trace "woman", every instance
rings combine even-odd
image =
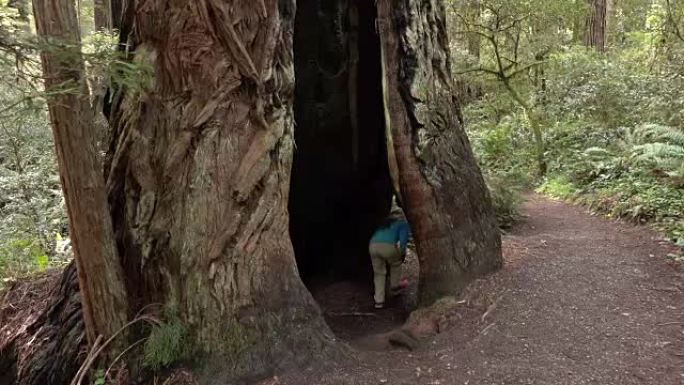
[[[384,222],[375,232],[370,241],[369,248],[374,274],[374,300],[376,309],[383,309],[385,302],[385,291],[387,271],[389,265],[390,287],[391,294],[397,294],[402,288],[400,285],[401,266],[405,259],[407,242],[409,235],[409,227],[400,208],[395,208]]]

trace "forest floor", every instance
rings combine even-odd
[[[376,313],[369,309],[370,287],[341,283],[328,291],[347,300],[332,301],[333,295],[319,292],[317,296],[333,330],[354,348],[346,360],[338,360],[287,373],[260,383],[272,385],[394,384],[429,385],[474,384],[567,384],[626,385],[633,384],[684,385],[684,268],[665,257],[676,250],[649,229],[592,216],[579,207],[532,195],[522,207],[523,218],[504,238],[504,269],[473,283],[465,294],[468,298],[454,315],[453,326],[426,340],[417,349],[410,351],[377,343],[386,332],[402,323],[411,301],[396,303],[395,308]]]

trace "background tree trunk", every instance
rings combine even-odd
[[[108,32],[112,30],[112,7],[111,0],[94,0],[94,19],[95,29],[98,31],[106,31]]]
[[[385,70],[386,105],[389,111],[391,131],[399,169],[399,184],[407,213],[417,245],[420,262],[420,295],[422,304],[426,304],[440,296],[455,293],[476,277],[498,268],[502,265],[500,235],[486,186],[463,129],[458,106],[453,95],[448,54],[448,43],[444,22],[444,10],[441,0],[378,0],[378,22],[381,33]]]
[[[260,2],[209,0],[151,1],[135,11],[133,43],[136,61],[145,62],[154,67],[154,85],[141,93],[129,91],[113,112],[113,141],[108,174],[108,188],[118,247],[125,272],[131,314],[155,302],[175,311],[189,329],[188,343],[196,354],[206,353],[204,371],[215,381],[268,371],[277,366],[304,361],[327,350],[332,338],[317,306],[299,278],[289,235],[287,205],[293,149],[293,111],[294,74],[292,37],[295,12],[294,1],[267,0]]]
[[[480,55],[482,39],[480,34],[472,32],[466,32],[477,30],[476,25],[480,24],[481,10],[481,0],[460,0],[452,2],[450,12],[446,14],[449,31],[450,36],[458,36],[455,46],[465,50],[472,56],[472,66],[477,66],[480,61]],[[482,97],[482,86],[473,79],[475,78],[464,75],[456,75],[454,78],[454,90],[458,98],[460,106],[463,107]],[[453,50],[452,48],[451,53],[458,53],[459,49]]]
[[[38,36],[50,41],[50,46],[41,52],[46,91],[54,96],[47,101],[54,135],[62,187],[64,192],[70,223],[70,235],[78,269],[84,318],[88,339],[92,344],[98,335],[108,338],[121,329],[126,322],[126,297],[122,279],[122,271],[117,257],[100,164],[97,159],[92,130],[93,117],[83,76],[84,69],[79,50],[80,40],[76,11],[72,0],[33,0],[33,6]]]
[[[585,45],[588,47],[592,47],[601,52],[605,52],[607,48],[606,45],[607,21],[607,0],[589,0],[591,4],[589,14],[586,21],[585,38]]]
[[[480,0],[466,0],[466,17],[471,25],[476,25],[480,23],[481,7]],[[469,33],[467,36],[467,48],[469,53],[476,58],[479,63],[480,58],[481,42],[481,35],[476,33]]]
[[[18,13],[18,20],[24,23],[28,23],[30,18],[29,1],[27,0],[7,0],[7,7],[16,9]]]

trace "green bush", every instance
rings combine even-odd
[[[510,174],[500,174],[484,175],[489,188],[498,223],[500,228],[505,229],[510,228],[519,217],[519,206],[522,200],[521,192],[522,188],[519,176]]]
[[[684,243],[684,67],[675,60],[654,60],[652,48],[655,34],[647,32],[627,35],[623,47],[602,55],[582,47],[562,47],[552,52],[545,66],[546,87],[541,94],[531,82],[518,81],[517,85],[543,115],[545,124],[543,128],[548,172],[546,177],[537,180],[534,171],[534,149],[521,110],[513,105],[497,84],[490,84],[482,99],[464,108],[464,116],[474,150],[484,171],[490,175],[521,173],[520,180],[532,181],[522,186],[538,184],[536,191],[558,199],[572,200],[586,205],[597,212],[639,223],[652,223],[676,243]],[[506,189],[500,189],[501,183],[487,179],[502,222],[508,223]],[[682,58],[683,47],[670,47],[671,58]]]
[[[158,325],[153,326],[149,336],[144,346],[144,365],[155,371],[162,369],[187,357],[190,351],[187,345],[187,329],[174,312],[168,310],[166,320]]]
[[[566,177],[562,176],[555,176],[545,180],[537,189],[536,191],[550,196],[557,199],[570,199],[577,193],[577,189]]]
[[[22,111],[8,116],[0,122],[0,287],[4,278],[24,276],[51,266],[59,266],[71,257],[62,248],[63,239],[67,236],[67,221],[62,193],[57,170],[52,141],[52,135],[44,112],[26,105]],[[21,97],[14,91],[0,88],[0,99],[4,98],[8,99]]]

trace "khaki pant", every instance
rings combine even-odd
[[[374,272],[374,284],[375,292],[374,299],[376,303],[384,303],[386,286],[387,267],[389,264],[390,288],[395,288],[399,286],[402,262],[402,257],[399,249],[397,245],[382,243],[371,243],[369,246],[369,253],[371,257],[372,265]]]

